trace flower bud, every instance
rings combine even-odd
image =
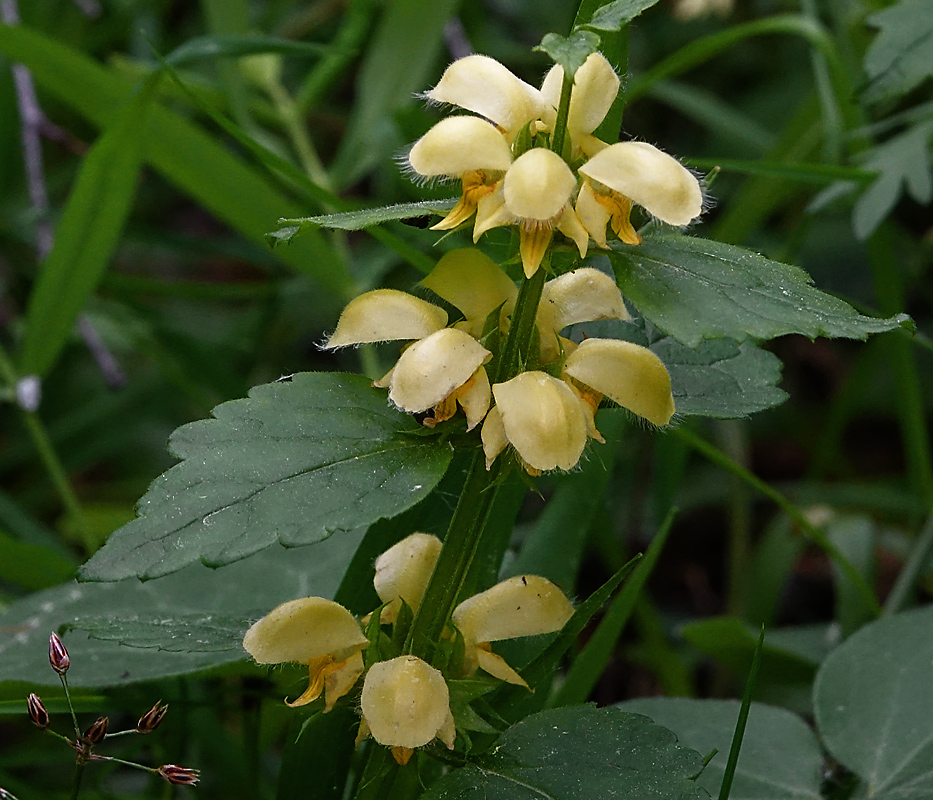
[[[104,739],[108,729],[109,721],[109,717],[100,717],[89,727],[86,730],[83,735],[83,739],[91,745],[97,744]]]
[[[64,676],[70,666],[70,657],[61,639],[56,633],[51,633],[49,643],[49,659],[51,667],[61,676]]]
[[[157,772],[163,779],[172,784],[179,785],[196,785],[199,779],[199,771],[195,769],[186,768],[175,765],[163,765],[158,768]]]
[[[44,705],[38,695],[33,693],[28,696],[27,703],[28,713],[31,720],[37,727],[44,730],[48,728],[50,724],[50,717]]]
[[[150,733],[156,729],[161,723],[168,709],[168,704],[162,705],[160,700],[155,705],[140,718],[135,729],[138,733],[146,734]]]

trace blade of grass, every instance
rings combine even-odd
[[[904,608],[920,577],[930,562],[930,558],[933,553],[933,514],[927,518],[926,523],[915,541],[907,562],[898,577],[884,605],[884,615],[890,615],[896,613]]]
[[[196,37],[189,40],[165,56],[165,62],[178,67],[219,58],[233,58],[262,53],[275,53],[288,56],[320,57],[332,52],[333,48],[323,44],[302,42],[262,35],[215,34]]]
[[[689,158],[687,164],[704,172],[719,166],[723,171],[756,176],[767,176],[807,183],[827,185],[838,180],[856,181],[860,183],[867,183],[877,178],[877,173],[861,169],[830,164],[809,163],[774,160],[755,160],[696,158]]]
[[[630,579],[612,602],[608,611],[584,649],[573,662],[562,685],[551,702],[552,707],[580,704],[586,702],[612,656],[619,638],[634,609],[645,583],[652,572],[669,534],[677,512],[677,508],[671,508],[648,548],[643,559],[639,562]]]

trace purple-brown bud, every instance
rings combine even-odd
[[[162,778],[172,784],[179,785],[195,785],[199,779],[199,771],[195,769],[186,768],[175,765],[163,765],[158,768],[157,772]]]
[[[155,730],[161,723],[168,709],[168,704],[162,705],[159,700],[155,705],[140,718],[137,724],[136,731],[143,734],[148,734]]]
[[[59,675],[64,676],[70,665],[70,657],[61,639],[56,633],[51,633],[49,643],[49,660],[52,667]]]
[[[107,732],[109,721],[109,717],[100,717],[84,732],[83,739],[89,744],[94,745],[103,740]]]
[[[38,695],[33,693],[28,696],[27,703],[28,714],[32,722],[38,727],[43,730],[47,729],[50,724],[50,717],[44,705]]]

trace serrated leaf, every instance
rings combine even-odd
[[[814,709],[820,735],[831,755],[860,777],[873,800],[926,800],[933,795],[933,735],[930,724],[933,713],[933,694],[930,690],[933,659],[933,607],[928,606],[879,620],[864,627],[835,650],[822,665],[814,685]]]
[[[776,356],[747,341],[740,343],[727,338],[700,341],[696,348],[690,348],[667,336],[641,317],[636,317],[630,322],[610,320],[575,325],[571,332],[571,339],[580,340],[584,337],[614,338],[623,339],[651,349],[661,360],[669,371],[676,411],[679,416],[705,416],[723,419],[741,418],[780,404],[786,400],[787,394],[777,386],[781,379],[781,362]]]
[[[865,69],[871,82],[865,91],[864,97],[870,102],[897,98],[907,93],[933,74],[933,0],[903,0],[899,3],[867,18],[868,23],[879,28],[880,32],[865,56]]]
[[[901,314],[886,319],[866,317],[844,302],[815,288],[806,272],[799,268],[773,261],[751,251],[729,244],[677,234],[651,233],[638,248],[616,243],[609,256],[623,294],[636,305],[640,313],[660,329],[688,347],[696,348],[703,339],[728,337],[740,342],[749,339],[765,340],[796,332],[812,339],[818,336],[864,339],[869,335],[912,325],[909,316]]]
[[[660,0],[615,0],[597,9],[590,21],[579,27],[608,31],[616,31],[649,8],[655,5]]]
[[[871,183],[857,201],[853,213],[853,227],[858,239],[866,240],[893,209],[905,189],[921,205],[929,204],[933,196],[933,171],[931,167],[929,150],[933,129],[933,119],[918,124],[874,147],[863,155],[863,163],[866,169],[879,173],[877,179]]]
[[[700,754],[677,743],[673,734],[642,716],[623,712],[615,708],[603,708],[587,705],[545,711],[532,715],[504,732],[492,753],[465,767],[451,770],[423,795],[424,800],[578,800],[585,798],[604,800],[698,800],[710,796],[692,780],[702,767]]]
[[[309,547],[290,550],[274,547],[236,564],[214,570],[196,564],[167,577],[143,583],[135,579],[113,583],[85,584],[69,583],[31,595],[6,607],[0,614],[0,683],[14,681],[57,686],[60,680],[48,666],[48,638],[50,633],[79,620],[96,621],[97,631],[103,631],[103,618],[112,617],[118,626],[119,616],[155,619],[181,619],[199,617],[204,620],[197,639],[214,639],[217,645],[233,637],[226,627],[218,635],[207,632],[207,617],[217,615],[217,619],[241,619],[245,621],[252,621],[286,600],[309,595],[332,597],[364,533],[358,530]],[[195,672],[246,659],[245,651],[200,645],[197,651],[184,652],[167,637],[162,643],[150,637],[147,643],[157,649],[126,648],[116,641],[91,638],[80,630],[70,630],[62,636],[71,656],[69,683],[74,686],[110,686]]]
[[[261,53],[277,53],[282,55],[318,57],[333,50],[331,47],[317,43],[305,42],[260,35],[209,35],[192,38],[165,56],[166,62],[174,66],[183,66],[202,61],[226,57],[239,57]]]
[[[575,30],[570,36],[564,37],[555,33],[549,33],[544,36],[540,44],[533,49],[544,52],[563,68],[565,76],[573,76],[591,54],[597,50],[601,41],[597,34],[584,30]]]
[[[820,800],[820,775],[823,759],[816,736],[802,719],[787,710],[753,702],[750,712],[729,800]],[[682,744],[704,754],[719,751],[697,779],[697,783],[714,796],[718,794],[740,706],[739,701],[657,697],[632,700],[615,705],[622,710],[642,714],[675,733]]]
[[[197,561],[216,567],[244,558],[278,541],[290,547],[321,541],[335,531],[355,528],[404,511],[428,494],[444,474],[451,457],[451,448],[437,439],[414,435],[421,427],[413,417],[390,408],[384,391],[372,388],[367,378],[333,373],[299,373],[287,381],[254,387],[247,398],[224,403],[213,410],[215,418],[180,427],[171,437],[169,450],[183,461],[157,479],[138,505],[139,518],[120,528],[78,573],[82,580],[117,580],[128,577],[151,578],[163,576]]]
[[[388,222],[445,213],[451,209],[456,201],[454,198],[447,200],[435,200],[396,205],[301,218],[280,219],[277,223],[281,228],[266,235],[267,242],[273,246],[284,243],[289,243],[301,232],[323,228],[353,231]]]

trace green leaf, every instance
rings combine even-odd
[[[751,339],[765,340],[789,333],[798,333],[813,338],[820,336],[865,339],[868,335],[903,327],[912,328],[910,317],[902,314],[886,319],[864,317],[846,303],[813,287],[809,276],[799,268],[773,261],[746,249],[718,242],[675,234],[651,233],[638,248],[617,243],[609,256],[622,291],[654,325],[688,347],[696,348],[704,338],[728,337],[740,341]]]
[[[118,614],[94,616],[81,616],[65,626],[64,630],[79,630],[98,640],[117,642],[127,647],[159,650],[181,653],[239,652],[244,633],[254,619],[247,616],[233,616],[208,612],[141,614]]]
[[[875,554],[877,543],[877,528],[869,516],[837,516],[826,525],[826,535],[862,575],[869,585],[876,585]],[[873,609],[869,607],[862,596],[834,562],[833,567],[833,577],[835,592],[835,618],[844,636],[848,636],[876,617]]]
[[[907,93],[933,74],[933,0],[903,0],[899,3],[867,18],[868,23],[879,28],[880,32],[866,54],[864,65],[870,82],[864,93],[864,98],[870,102],[894,99]]]
[[[73,581],[14,602],[0,613],[0,683],[14,681],[53,686],[60,682],[48,664],[48,634],[81,619],[100,619],[107,616],[178,619],[196,615],[254,620],[288,599],[310,595],[332,597],[363,533],[361,529],[306,548],[290,550],[274,547],[241,562],[214,570],[196,564],[165,578],[142,583],[135,579],[115,583],[77,584]],[[160,649],[129,648],[112,641],[94,639],[75,629],[63,635],[71,657],[69,683],[74,686],[110,686],[195,672],[246,659],[245,651],[235,650],[171,651],[172,643],[167,636]]]
[[[301,213],[302,209],[281,193],[263,176],[217,142],[215,137],[158,104],[153,104],[147,118],[144,158],[168,180],[246,238],[261,242],[272,220]],[[132,87],[124,77],[104,68],[88,57],[24,27],[0,25],[0,51],[10,59],[24,64],[44,90],[100,127],[106,127],[132,93]],[[280,252],[279,257],[298,271],[316,279],[322,286],[344,297],[355,294],[353,280],[332,248],[320,235],[311,234],[296,246]]]
[[[142,155],[143,129],[155,82],[150,83],[127,102],[85,157],[55,233],[53,248],[42,264],[29,301],[20,367],[24,374],[45,375],[54,365],[69,337],[76,319],[105,271],[116,248],[135,195]]]
[[[451,771],[432,786],[422,797],[427,800],[579,800],[586,798],[605,800],[698,800],[709,795],[691,779],[703,768],[700,754],[677,743],[673,734],[642,716],[623,712],[616,708],[601,708],[589,705],[543,711],[529,717],[504,732],[490,755],[477,759],[476,763]]]
[[[266,234],[266,239],[271,246],[284,243],[289,243],[301,232],[323,228],[353,231],[388,222],[445,213],[452,208],[456,199],[418,202],[308,217],[282,219],[278,220],[279,230]]]
[[[572,77],[590,55],[598,49],[600,42],[600,38],[597,34],[584,30],[575,30],[570,36],[564,37],[555,33],[549,33],[544,36],[540,44],[533,49],[543,51],[564,69],[564,75]]]
[[[853,227],[858,239],[866,240],[882,221],[890,214],[905,189],[921,205],[929,204],[933,197],[933,170],[930,157],[930,143],[933,136],[933,119],[917,124],[867,151],[863,157],[863,164],[866,169],[879,173],[877,179],[868,186],[856,203],[853,213]]]
[[[819,800],[822,756],[816,737],[804,721],[789,711],[753,702],[750,712],[730,798],[734,800]],[[741,704],[734,700],[705,700],[657,697],[632,700],[614,706],[625,711],[643,714],[675,733],[682,744],[706,755],[718,749],[717,754],[697,779],[697,783],[715,796],[719,790],[733,733]]]
[[[781,380],[781,362],[776,356],[747,341],[740,343],[728,338],[705,340],[692,349],[663,334],[640,316],[628,323],[613,320],[579,324],[573,328],[571,338],[578,341],[583,337],[615,338],[629,341],[651,349],[662,360],[670,375],[675,406],[678,416],[705,416],[724,419],[745,417],[762,410],[778,405],[786,400],[787,394],[776,386]]]
[[[210,566],[220,566],[248,556],[279,541],[289,547],[314,543],[337,531],[355,528],[404,511],[429,493],[444,474],[451,457],[451,448],[434,437],[416,436],[421,427],[413,417],[390,408],[383,390],[374,389],[364,377],[331,373],[300,373],[285,381],[254,387],[247,398],[224,403],[213,410],[215,419],[185,425],[172,435],[169,449],[183,461],[157,479],[138,505],[140,517],[119,529],[79,572],[81,579],[111,581],[128,577],[155,578],[172,572],[199,560]]]
[[[649,8],[655,5],[660,0],[615,0],[598,9],[590,20],[581,27],[607,31],[616,31]]]
[[[330,52],[332,48],[325,45],[261,35],[231,35],[200,36],[188,40],[165,57],[166,62],[174,66],[184,66],[201,61],[227,57],[238,57],[261,53],[276,53],[284,55],[317,57]]]
[[[872,800],[926,800],[933,795],[933,735],[929,724],[933,714],[933,694],[930,690],[933,659],[933,607],[929,606],[879,620],[861,629],[833,652],[826,660],[818,673],[814,687],[814,709],[820,736],[832,756],[861,778]]]
[[[27,590],[37,590],[56,585],[69,579],[74,574],[74,567],[69,560],[59,553],[44,546],[19,542],[0,530],[0,580],[7,581]]]

